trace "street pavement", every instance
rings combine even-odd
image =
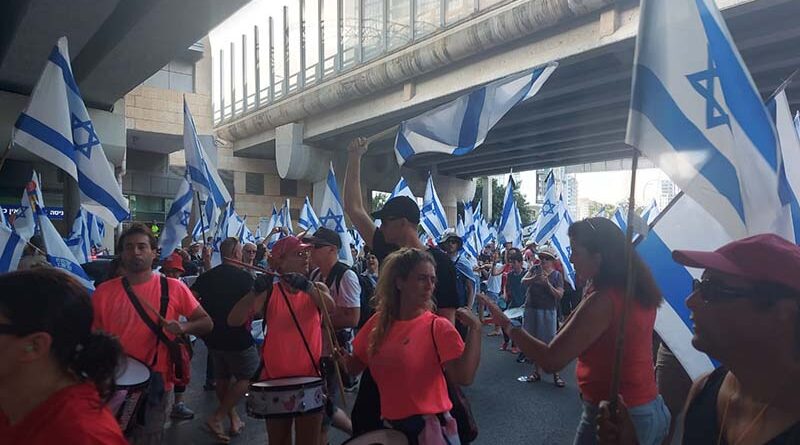
[[[552,376],[545,375],[539,383],[524,383],[516,381],[518,377],[530,371],[530,365],[515,363],[516,356],[498,350],[503,337],[487,337],[485,329],[482,345],[481,364],[475,381],[471,387],[465,388],[479,427],[479,435],[474,444],[504,445],[529,444],[571,444],[581,411],[579,398],[574,376],[574,363],[570,364],[561,375],[568,384],[565,388],[556,388],[552,383]],[[186,404],[197,413],[193,420],[172,422],[167,428],[164,444],[192,444],[203,445],[216,443],[208,433],[203,430],[204,421],[217,405],[214,393],[202,390],[205,372],[206,352],[203,342],[197,341],[195,347],[195,356],[193,360],[193,379],[186,393]],[[231,444],[267,444],[264,421],[246,417],[243,401],[238,408],[247,426],[240,436],[233,438]],[[330,444],[340,444],[347,440],[347,435],[333,430],[330,440]],[[353,396],[348,394],[351,408]]]

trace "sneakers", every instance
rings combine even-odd
[[[508,342],[503,342],[499,349],[501,351],[506,351],[508,348]]]
[[[171,418],[181,420],[189,420],[194,418],[195,414],[192,410],[187,407],[184,402],[179,402],[174,405],[170,415]]]

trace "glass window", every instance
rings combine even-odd
[[[411,39],[410,30],[410,2],[407,0],[390,0],[388,15],[387,32],[388,30],[388,43],[389,49],[400,47],[409,43]]]
[[[246,194],[257,195],[264,195],[264,175],[259,173],[254,173],[246,172],[245,181]]]
[[[416,12],[415,23],[414,38],[418,39],[434,32],[440,27],[441,7],[441,0],[414,0],[416,3]]]
[[[466,17],[472,13],[475,5],[475,0],[446,0],[446,24],[449,25],[458,21]]]
[[[368,60],[380,55],[383,51],[383,36],[384,30],[383,25],[384,21],[383,10],[383,6],[384,0],[363,0],[362,6],[364,15],[362,23],[363,33],[362,37],[363,49],[363,56],[364,60]]]

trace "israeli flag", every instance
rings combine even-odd
[[[734,239],[765,232],[776,233],[793,240],[791,225],[786,223],[785,203],[778,197],[780,159],[779,146],[774,126],[713,0],[642,0],[640,10],[640,22],[635,59],[632,95],[626,142],[637,148],[659,167],[687,194],[717,219]]]
[[[448,226],[445,214],[445,211],[437,194],[434,186],[431,174],[429,173],[423,202],[423,206],[420,213],[420,223],[424,231],[432,238],[438,242],[438,241]]]
[[[319,218],[322,227],[326,227],[338,233],[341,239],[341,248],[339,252],[339,260],[351,266],[353,263],[352,253],[349,247],[351,243],[350,236],[346,228],[344,213],[332,164],[331,163],[326,182],[326,186],[323,194],[321,210]]]
[[[39,175],[34,170],[31,181],[26,186],[23,192],[21,200],[21,206],[14,219],[14,231],[20,235],[23,239],[28,240],[35,234],[39,218],[43,213],[44,203],[41,191]]]
[[[692,279],[699,279],[703,271],[699,269],[687,268],[673,261],[671,251],[678,249],[684,249],[712,251],[733,240],[726,232],[725,228],[701,205],[686,195],[680,195],[653,226],[647,238],[643,239],[636,247],[643,260],[648,264],[664,297],[664,303],[658,309],[655,328],[659,335],[675,355],[693,380],[715,368],[707,355],[696,350],[691,343],[693,332],[689,309],[685,306],[685,299],[692,291]]]
[[[617,208],[611,219],[612,222],[619,227],[622,232],[625,233],[627,232],[627,211],[622,209],[621,207],[617,207]]]
[[[81,208],[74,221],[70,235],[65,240],[66,244],[80,264],[86,263],[91,260],[91,243],[89,229],[87,225],[86,215],[89,213]]]
[[[291,219],[290,206],[290,199],[286,198],[284,205],[281,212],[281,226],[287,228],[290,234],[294,234],[293,228],[293,224]]]
[[[256,242],[256,238],[246,224],[246,216],[245,216],[240,227],[239,232],[237,236],[242,244],[246,243],[250,243],[255,244]]]
[[[12,140],[32,153],[52,163],[77,180],[81,196],[81,207],[116,225],[130,217],[127,201],[124,197],[111,165],[107,160],[72,73],[66,37],[61,37],[51,52],[42,74],[34,89],[27,107],[19,116],[12,132]]]
[[[458,236],[463,238],[466,232],[462,218],[459,216],[457,216],[457,223],[455,229],[455,231]]]
[[[0,225],[0,274],[17,270],[26,242],[20,235],[14,232],[5,225]]]
[[[657,204],[654,198],[649,205],[642,211],[641,217],[648,226],[653,223],[660,212]]]
[[[261,224],[259,223],[260,224],[256,227],[256,231],[254,235],[254,238],[257,244],[264,240],[264,237],[261,230]]]
[[[272,213],[267,227],[265,233],[270,234],[275,227],[280,227],[281,216],[279,212],[273,203]],[[270,248],[282,237],[282,233],[276,233],[269,236],[268,241],[268,247]]]
[[[458,156],[466,154],[482,144],[491,128],[514,106],[534,96],[548,79],[557,66],[555,62],[526,72],[506,77],[488,84],[441,106],[400,124],[395,143],[395,148],[398,164],[402,166],[405,162],[417,153],[434,152],[450,154]]]
[[[797,197],[800,189],[800,138],[792,118],[788,100],[784,88],[775,97],[765,104],[775,125],[780,143],[780,151],[779,184],[778,195],[782,203],[788,204],[784,210],[787,215],[787,224],[791,224],[795,237],[794,241],[797,242],[800,235],[800,208]]]
[[[404,177],[401,176],[398,182],[393,189],[388,199],[386,200],[399,196],[406,196],[410,198],[416,202],[417,200],[410,189],[407,182]],[[381,226],[381,219],[375,219],[374,223],[377,228]]]
[[[498,234],[502,242],[511,242],[513,247],[522,247],[522,231],[521,222],[513,193],[514,189],[514,184],[513,179],[510,174],[506,188],[503,207]]]
[[[298,225],[310,235],[312,235],[321,225],[319,220],[309,200],[308,195],[306,197],[298,219]]]
[[[605,218],[607,215],[605,208],[606,207],[603,207],[595,213],[594,217],[600,217]]]
[[[231,197],[215,168],[209,164],[207,154],[199,139],[194,121],[188,106],[184,97],[184,133],[183,138],[186,162],[186,167],[190,177],[193,188],[199,192],[202,199],[211,199],[218,208],[232,201]]]
[[[464,210],[464,214],[463,223],[465,229],[468,229],[475,224],[475,213],[473,209],[472,202],[467,201],[463,203]]]
[[[569,226],[573,224],[573,219],[563,202],[563,197],[561,200],[561,206],[565,209],[562,218],[550,240],[551,244],[557,251],[564,270],[564,279],[575,289],[575,270],[570,260],[572,254],[568,232]]]
[[[184,177],[179,185],[177,193],[168,212],[162,233],[159,239],[159,246],[161,249],[161,258],[162,260],[170,256],[176,248],[180,246],[182,239],[188,235],[188,225],[191,214],[194,194],[191,184],[187,177]]]
[[[220,216],[219,208],[217,207],[212,199],[207,199],[203,208],[203,218],[197,218],[197,221],[192,232],[192,239],[195,241],[201,241],[206,242],[203,238],[203,233],[205,232],[206,236],[213,235],[216,224]]]
[[[465,252],[471,257],[470,261],[477,265],[477,260],[481,250],[481,248],[476,231],[475,225],[472,225],[466,232],[462,237],[463,246],[462,249]]]
[[[91,247],[99,248],[103,247],[103,239],[105,235],[105,225],[104,221],[88,211],[82,210],[84,212],[84,216],[88,230]]]
[[[352,229],[348,229],[352,242],[358,252],[362,252],[365,246],[365,242],[358,232],[359,231]]]
[[[43,214],[39,218],[42,236],[46,252],[46,259],[51,266],[62,269],[79,281],[90,293],[94,291],[94,286],[93,282],[81,267],[79,261],[72,253],[47,216]]]
[[[539,216],[536,221],[534,240],[538,244],[542,244],[549,240],[562,220],[565,209],[560,203],[560,194],[557,189],[554,176],[552,169],[546,179],[546,185],[544,199]]]

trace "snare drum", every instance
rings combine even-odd
[[[325,402],[325,397],[323,389],[323,379],[316,377],[292,377],[258,382],[250,385],[246,398],[246,409],[249,416],[260,419],[295,417],[318,412],[323,409]]]
[[[380,430],[371,431],[361,435],[352,438],[343,443],[342,445],[408,445],[409,442],[406,436],[400,431],[392,429],[378,429]]]
[[[119,424],[121,429],[126,435],[130,434],[136,422],[136,414],[144,401],[146,392],[149,385],[151,371],[148,366],[138,360],[131,357],[127,356],[116,377],[116,390],[114,394],[108,402],[108,407],[115,416]]]

